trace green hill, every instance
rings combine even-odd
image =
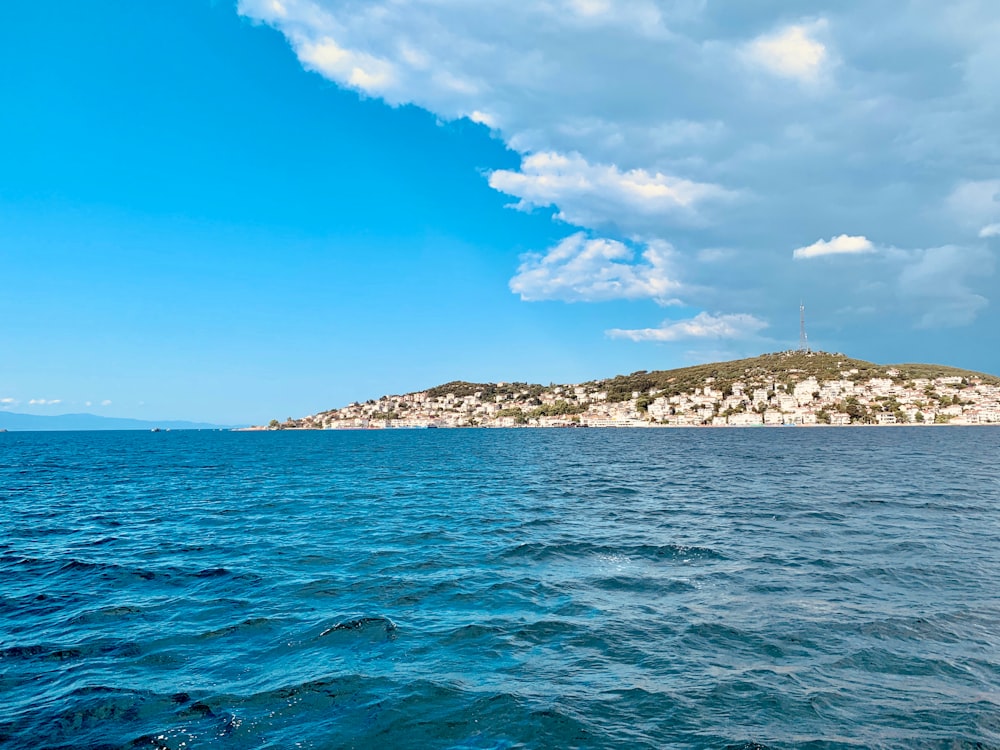
[[[975,382],[1000,386],[1000,377],[949,366],[929,364],[878,364],[837,353],[786,351],[749,358],[657,371],[641,371],[581,383],[582,393],[575,390],[576,384],[545,385],[522,382],[485,383],[452,381],[423,390],[383,397],[343,408],[357,408],[366,418],[387,420],[404,417],[415,407],[411,397],[421,393],[435,400],[449,396],[505,405],[497,416],[555,416],[581,413],[592,395],[604,393],[596,400],[612,403],[628,401],[638,392],[645,406],[658,396],[670,397],[690,394],[710,384],[713,391],[731,395],[734,383],[742,383],[744,392],[763,388],[770,392],[791,392],[796,384],[811,377],[819,381],[847,380],[862,384],[874,378],[889,379],[902,386],[912,389],[914,380],[950,377],[963,379],[962,388]],[[316,422],[317,417],[328,418],[343,410],[331,409],[300,420],[287,420],[283,427],[301,426]]]
[[[837,353],[789,351],[765,354],[751,358],[698,365],[669,370],[641,371],[583,383],[590,390],[607,391],[609,402],[628,400],[635,391],[643,393],[655,390],[669,396],[688,392],[703,385],[706,378],[713,378],[715,387],[724,390],[734,382],[769,381],[789,385],[812,376],[821,381],[839,379],[866,381],[873,377],[890,378],[897,382],[905,382],[920,378],[957,377],[978,379],[982,382],[1000,385],[1000,378],[992,375],[948,366],[931,364],[878,364]],[[526,393],[534,397],[551,388],[546,386],[519,382],[498,384],[454,381],[426,389],[428,396],[437,397],[452,394],[459,398],[481,393],[483,399],[492,400],[496,395],[513,396]]]
[[[811,377],[821,380],[846,379],[864,381],[874,377],[889,377],[898,382],[904,382],[919,378],[951,377],[976,378],[984,382],[1000,384],[1000,378],[991,375],[945,366],[926,364],[881,365],[833,353],[792,351],[766,354],[752,358],[714,363],[661,371],[640,371],[603,380],[592,381],[586,385],[607,391],[609,401],[628,400],[634,391],[645,392],[656,390],[667,396],[688,392],[702,385],[706,378],[713,378],[715,387],[724,390],[734,382],[769,380],[778,383],[790,384]]]

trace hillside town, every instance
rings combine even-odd
[[[929,366],[879,366],[838,355],[788,352],[767,356],[787,366],[761,365],[762,358],[682,370],[644,373],[581,384],[540,386],[523,383],[451,383],[424,391],[366,401],[284,422],[272,421],[268,429],[371,429],[483,427],[712,427],[892,425],[967,425],[1000,423],[1000,380],[987,375],[941,368],[938,374]]]

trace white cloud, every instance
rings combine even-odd
[[[552,300],[593,302],[617,299],[652,299],[661,304],[670,304],[681,289],[672,272],[673,249],[665,242],[648,243],[641,254],[641,260],[636,263],[634,250],[622,242],[606,239],[590,239],[582,232],[566,238],[543,254],[532,253],[523,256],[516,275],[510,280],[510,289],[525,301]]]
[[[987,238],[1000,236],[1000,223],[994,223],[986,226],[981,229],[978,236],[981,238]]]
[[[101,402],[101,406],[109,406],[113,403],[112,402],[111,400],[106,399]]]
[[[305,66],[343,84],[348,87],[357,89],[369,94],[389,94],[395,81],[394,66],[388,61],[369,54],[340,47],[332,38],[325,37],[315,41],[299,39],[296,44],[297,54]]]
[[[751,337],[768,325],[766,322],[750,314],[725,314],[713,315],[703,312],[691,319],[676,321],[666,321],[658,328],[634,329],[611,329],[606,332],[611,338],[626,338],[637,342],[646,341],[670,342],[685,339],[741,339]]]
[[[838,235],[828,241],[820,240],[808,246],[798,248],[793,251],[793,257],[797,259],[810,258],[828,255],[847,254],[858,254],[874,252],[875,248],[871,241],[863,236]]]
[[[493,115],[477,110],[473,110],[468,116],[472,121],[483,125],[494,130],[498,125],[497,120]]]
[[[31,405],[56,405],[62,403],[61,399],[30,399],[28,403]]]
[[[8,398],[4,398],[0,399],[0,403],[5,404],[15,404],[19,402],[16,399],[7,397]]]
[[[829,58],[827,47],[814,36],[825,27],[825,22],[821,21],[812,24],[787,26],[771,34],[759,36],[747,45],[745,52],[747,58],[753,63],[777,75],[809,82],[815,81],[822,71]]]
[[[572,224],[594,228],[610,224],[623,224],[630,230],[648,226],[650,222],[661,223],[665,216],[696,218],[698,205],[709,200],[732,197],[733,193],[717,185],[692,181],[639,169],[623,172],[613,165],[591,165],[579,154],[564,155],[550,152],[531,154],[523,158],[520,171],[496,170],[489,175],[489,185],[499,191],[519,198],[516,208],[526,210],[539,206],[559,206],[557,218]]]

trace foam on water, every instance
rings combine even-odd
[[[0,743],[9,748],[373,747],[508,748],[579,747],[718,748],[1000,748],[1000,430],[987,428],[776,430],[405,431],[342,433],[9,433],[0,435]]]

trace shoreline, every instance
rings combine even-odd
[[[491,428],[648,427],[896,426],[1000,423],[1000,377],[928,365],[878,365],[840,355],[816,352],[785,352],[748,359],[656,372],[643,371],[603,380],[548,386],[516,382],[478,383],[459,381],[401,395],[387,395],[295,419],[273,420],[257,429],[373,429],[486,427]]]
[[[394,431],[422,431],[431,429],[454,430],[520,430],[529,429],[554,430],[661,429],[719,430],[777,429],[790,428],[823,429],[876,428],[937,428],[960,427],[991,428],[1000,427],[1000,423],[980,423],[951,422],[947,423],[921,423],[873,424],[855,423],[843,425],[819,424],[741,425],[681,425],[659,424],[585,425],[580,424],[568,425],[520,425],[516,426],[498,425],[419,426],[339,427],[285,427],[273,428],[265,426],[256,426],[240,428],[234,428],[229,432],[371,432]]]

